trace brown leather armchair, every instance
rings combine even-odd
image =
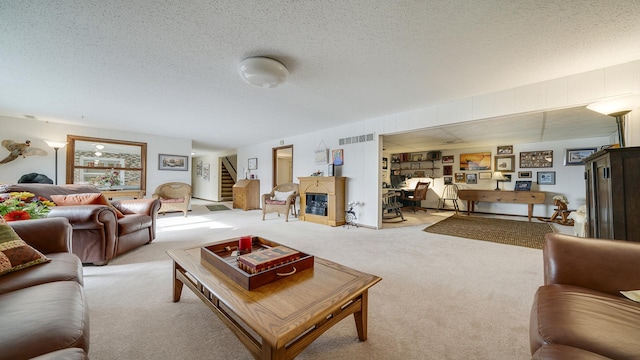
[[[544,284],[536,292],[531,312],[530,329],[530,340],[531,352],[534,359],[631,359],[640,357],[640,343],[637,338],[640,331],[640,304],[622,296],[620,290],[640,290],[640,243],[629,241],[594,239],[588,239],[554,233],[550,233],[545,236],[546,240],[543,248],[544,270]]]
[[[96,265],[105,265],[114,257],[140,246],[149,243],[155,239],[157,214],[160,207],[160,201],[156,199],[137,199],[114,201],[110,203],[123,214],[123,218],[118,218],[114,209],[106,205],[86,205],[56,206],[51,208],[48,217],[66,217],[73,227],[72,244],[72,251],[81,259],[82,263],[92,263]],[[0,194],[12,192],[29,192],[41,197],[51,200],[51,195],[67,195],[87,193],[100,193],[98,189],[91,185],[66,185],[28,184],[8,184],[0,185]]]

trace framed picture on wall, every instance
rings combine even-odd
[[[444,179],[444,185],[449,185],[453,184],[453,177],[449,176],[445,176]]]
[[[466,173],[466,183],[469,184],[477,184],[477,174],[475,173]]]
[[[491,180],[492,174],[491,172],[480,172],[479,175],[479,180]]]
[[[474,153],[460,154],[460,170],[491,170],[491,152],[482,152],[478,153]]]
[[[542,185],[555,185],[556,183],[556,172],[554,171],[541,171],[537,172],[537,184]]]
[[[251,170],[256,170],[258,167],[258,159],[256,158],[249,158],[248,161],[248,169]]]
[[[553,167],[553,150],[546,150],[544,151],[540,151],[520,152],[520,168],[542,168]]]
[[[531,171],[519,171],[518,173],[518,177],[521,178],[531,178],[532,176],[532,175]]]
[[[515,156],[513,155],[506,155],[502,156],[495,156],[495,171],[508,172],[514,172],[515,168]]]
[[[158,169],[161,170],[187,171],[188,171],[188,156],[172,155],[163,154],[159,154],[159,160]]]
[[[336,166],[340,166],[344,164],[343,151],[343,149],[335,149],[337,150],[332,150],[332,157],[333,161],[332,163]]]
[[[454,163],[454,160],[456,158],[452,155],[445,155],[443,156],[442,157],[442,163]]]
[[[597,148],[581,148],[579,149],[566,149],[564,164],[565,166],[574,165],[584,165],[584,159],[597,151]]]

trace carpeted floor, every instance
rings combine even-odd
[[[447,235],[487,241],[504,244],[522,246],[537,249],[542,249],[545,233],[554,232],[553,228],[547,223],[528,222],[493,218],[458,215],[454,215],[442,221],[427,227],[424,231],[438,234]]]
[[[211,211],[218,211],[231,210],[231,209],[224,205],[206,205],[207,209]]]

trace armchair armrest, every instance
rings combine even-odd
[[[151,198],[153,199],[142,199],[120,200],[113,201],[110,203],[114,206],[124,214],[133,214],[131,213],[142,214],[152,216],[158,212],[160,208],[160,200]]]
[[[20,221],[9,222],[9,224],[24,241],[44,254],[63,252],[70,252],[72,235],[72,228],[68,220],[64,218],[56,217],[58,218],[48,218]]]
[[[273,190],[272,192],[264,194],[262,194],[261,198],[261,202],[263,206],[264,205],[266,200],[273,198],[274,194]]]
[[[544,268],[544,276],[545,284],[565,284],[579,286],[620,296],[619,290],[635,290],[640,289],[640,243],[625,241],[582,238],[566,235],[551,233],[545,236],[546,241],[543,248]]]
[[[59,217],[67,218],[69,222],[75,229],[90,229],[103,226],[101,224],[110,223],[114,223],[114,228],[117,221],[116,212],[107,205],[84,205],[58,206],[52,207],[48,215],[48,218]]]

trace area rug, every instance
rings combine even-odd
[[[446,219],[424,229],[427,232],[487,241],[504,244],[520,246],[538,249],[542,249],[545,233],[554,232],[552,227],[546,223],[540,223],[471,216],[455,215]]]
[[[211,211],[219,211],[230,210],[227,206],[223,205],[206,205],[207,208]]]

